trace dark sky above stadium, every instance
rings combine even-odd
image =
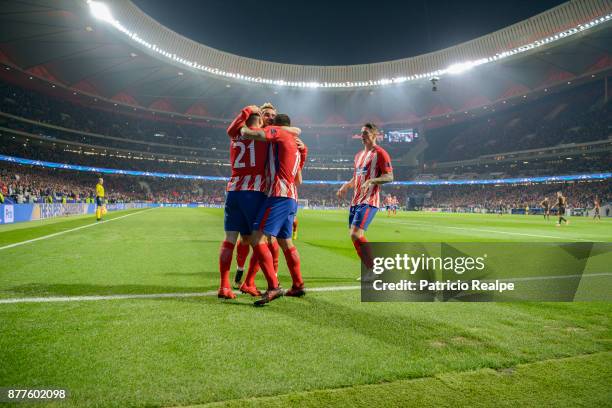
[[[558,0],[450,1],[431,0],[417,1],[344,1],[322,0],[297,1],[267,0],[133,0],[139,7],[162,24],[187,37],[215,48],[243,56],[277,62],[319,65],[339,65],[377,62],[413,56],[455,45],[502,28],[537,14],[562,3]]]

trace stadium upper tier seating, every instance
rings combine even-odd
[[[604,103],[604,90],[600,81],[579,87],[559,94],[541,97],[536,100],[519,103],[513,102],[509,109],[458,124],[428,131],[429,146],[425,153],[425,161],[446,162],[472,159],[484,155],[542,148],[571,143],[582,143],[608,139],[612,134],[612,112],[610,108],[610,101]]]

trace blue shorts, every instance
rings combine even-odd
[[[257,215],[256,220],[253,225],[253,230],[260,230],[266,235],[270,235],[282,239],[287,239],[291,237],[293,232],[293,222],[296,215],[298,206],[297,201],[291,198],[283,197],[268,197]]]
[[[354,226],[361,229],[366,230],[373,219],[375,215],[379,208],[366,204],[360,204],[358,205],[350,207],[349,222],[349,227]]]
[[[256,191],[231,191],[227,193],[225,205],[224,227],[225,231],[238,231],[242,235],[250,235],[252,231],[252,226],[260,209],[266,198],[264,193]]]

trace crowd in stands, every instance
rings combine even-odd
[[[74,103],[0,81],[0,112],[37,122],[38,124],[29,123],[15,118],[0,115],[0,126],[44,136],[49,139],[63,140],[118,149],[128,149],[134,151],[181,155],[204,158],[227,158],[228,144],[225,129],[226,124],[218,123],[214,126],[201,119],[186,122],[185,118],[172,120],[161,116],[155,120],[134,114],[119,113]],[[350,146],[359,146],[359,140],[353,140],[348,130],[338,135],[320,138],[315,131],[305,132],[304,139],[311,147],[311,151],[319,151],[330,158],[339,156],[348,157],[345,152],[354,150]],[[66,129],[95,134],[89,135],[65,131]],[[58,126],[64,129],[55,129],[44,125]],[[112,140],[119,137],[124,140]]]
[[[18,203],[34,203],[89,202],[94,196],[98,175],[94,173],[42,168],[2,163],[0,167],[0,189],[7,202]],[[106,199],[110,202],[138,202],[142,201],[166,203],[179,203],[198,202],[210,204],[220,204],[224,202],[225,182],[206,183],[198,180],[153,178],[149,177],[136,177],[117,175],[102,175],[105,181],[106,191]]]
[[[609,151],[580,154],[572,154],[542,159],[521,159],[513,161],[491,162],[484,164],[473,164],[450,167],[432,167],[418,172],[414,171],[411,177],[417,179],[441,179],[489,179],[519,177],[533,177],[547,175],[587,174],[610,171],[612,167],[612,156]]]
[[[423,193],[425,206],[456,209],[463,209],[497,211],[501,207],[505,209],[539,208],[543,198],[548,197],[551,204],[556,204],[556,193],[560,190],[567,199],[568,207],[575,208],[593,208],[595,197],[599,197],[602,203],[608,203],[612,198],[612,184],[608,180],[598,182],[564,183],[513,185],[475,185],[430,187]],[[413,194],[420,190],[412,189]]]
[[[0,132],[0,154],[54,162],[128,170],[229,177],[227,137],[222,127],[212,128],[201,121],[193,124],[115,112],[78,104],[0,82],[0,126],[14,130]],[[607,139],[612,133],[612,115],[609,102],[604,103],[600,84],[595,83],[496,113],[471,119],[463,123],[427,131],[428,146],[419,165],[410,166],[394,162],[395,180],[432,179],[481,179],[603,172],[612,170],[612,158],[608,151],[577,153],[556,157],[445,166],[438,163],[478,158],[483,155]],[[519,185],[515,186],[439,186],[433,187],[385,186],[383,191],[396,195],[403,204],[408,197],[416,197],[426,206],[452,208],[495,209],[502,203],[507,208],[536,207],[543,197],[562,189],[574,207],[590,207],[596,194],[604,201],[611,199],[610,182],[595,183]],[[6,200],[16,203],[78,201],[91,200],[97,176],[93,173],[82,173],[0,163],[0,188]],[[134,201],[223,203],[225,183],[206,181],[108,175],[106,179],[109,201]],[[344,181],[352,177],[352,155],[361,148],[360,141],[342,133],[325,137],[306,130],[302,138],[309,144],[310,158],[304,170],[304,180]],[[334,195],[338,185],[305,184],[300,189],[300,198],[308,199],[311,206],[348,206],[349,200],[340,200]],[[394,159],[410,151],[410,145],[386,146]],[[89,149],[58,142],[60,140],[100,146],[104,149]],[[14,131],[23,131],[38,137],[21,136]],[[89,132],[106,137],[86,135],[81,132]],[[6,114],[38,122],[32,123]],[[45,125],[58,126],[65,129],[56,129]]]
[[[46,141],[58,143],[64,142],[77,143],[83,145],[97,147],[103,149],[119,149],[141,154],[174,155],[190,158],[194,157],[207,158],[219,158],[227,156],[227,149],[223,151],[202,146],[186,149],[171,144],[155,142],[131,141],[124,139],[117,140],[93,135],[69,131],[62,129],[54,128],[13,118],[0,115],[0,127],[7,128],[19,132],[24,132],[30,135],[34,135]],[[37,140],[33,136],[32,140]]]
[[[608,139],[612,132],[612,112],[609,102],[604,101],[603,89],[600,83],[595,83],[533,102],[521,104],[508,110],[474,119],[455,125],[428,131],[429,147],[426,152],[426,160],[430,162],[440,162],[472,159],[484,155],[541,148],[571,143],[581,143]]]
[[[13,139],[9,136],[5,136],[0,145],[0,154],[16,157],[33,159],[51,162],[118,169],[168,173],[177,174],[186,174],[212,176],[227,176],[229,172],[228,162],[227,158],[211,161],[207,163],[192,159],[183,159],[172,156],[167,158],[154,157],[143,155],[130,155],[124,152],[111,150],[104,152],[97,151],[93,154],[87,149],[80,150],[76,147],[57,144],[55,146],[47,142],[41,143],[34,141],[25,142],[21,140]]]
[[[382,190],[382,196],[390,194],[396,196],[403,208],[410,197],[421,203],[418,207],[436,207],[459,211],[479,211],[483,209],[496,212],[502,205],[504,209],[521,208],[537,208],[545,196],[554,204],[556,191],[561,191],[567,196],[569,206],[575,208],[592,208],[596,195],[604,205],[612,200],[612,184],[607,180],[595,182],[505,185],[412,186],[398,185],[385,185]],[[97,177],[95,173],[43,168],[0,163],[0,191],[8,202],[20,203],[69,202],[85,202],[93,196]],[[104,175],[108,202],[134,202],[141,201],[171,203],[198,203],[222,205],[225,199],[225,181],[190,180],[118,175]],[[307,200],[310,207],[349,207],[350,197],[339,199],[335,195],[340,184],[305,184],[299,187],[299,198]]]
[[[228,154],[227,138],[222,128],[210,128],[201,123],[194,124],[147,118],[88,107],[48,96],[41,93],[0,82],[0,111],[41,123],[35,124],[0,115],[0,126],[33,134],[45,139],[32,139],[23,144],[24,137],[1,133],[0,154],[66,163],[135,170],[214,176],[224,176],[230,170],[226,167]],[[403,165],[397,161],[410,148],[409,144],[385,145],[395,160],[396,179],[407,180],[418,178],[421,173],[434,174],[436,178],[492,178],[491,173],[499,173],[499,177],[520,177],[549,174],[607,171],[611,168],[609,154],[602,160],[547,161],[529,160],[529,164],[521,162],[458,167],[451,169],[436,169],[436,163],[456,160],[473,159],[486,154],[605,139],[612,134],[612,116],[609,105],[604,103],[600,83],[587,85],[531,103],[522,104],[499,113],[472,119],[460,124],[426,131],[429,146],[420,162],[427,161],[427,167]],[[305,178],[313,180],[341,180],[350,177],[352,156],[360,147],[360,141],[341,134],[322,137],[305,129],[303,139],[309,144],[310,158],[307,164]],[[108,147],[107,155],[78,154],[79,146],[61,144],[59,140]],[[77,132],[88,132],[123,139],[119,140],[99,138]],[[44,127],[40,124],[48,124],[76,130],[76,132]],[[138,156],[149,157],[154,154],[157,160],[137,160]]]
[[[54,145],[48,142],[41,143],[34,140],[13,139],[9,136],[2,136],[0,131],[0,154],[16,157],[23,157],[52,162],[119,169],[219,177],[229,177],[230,171],[227,158],[202,162],[195,159],[151,158],[151,156],[137,155],[130,156],[126,153],[109,150],[105,153],[99,152],[93,154],[89,151],[59,144]],[[610,171],[612,167],[612,158],[608,151],[581,155],[573,155],[569,161],[566,157],[535,160],[530,160],[526,163],[521,160],[516,161],[451,167],[428,167],[424,169],[394,163],[394,172],[396,180],[461,179],[482,179],[592,173]],[[352,163],[344,163],[327,167],[308,161],[304,171],[304,179],[309,180],[341,181],[350,179],[353,172]]]
[[[512,209],[539,208],[543,199],[548,196],[550,203],[556,203],[555,195],[557,191],[562,191],[567,198],[569,206],[573,208],[592,208],[596,196],[604,203],[612,202],[612,184],[608,181],[597,182],[523,184],[509,185],[463,185],[441,186],[411,186],[385,185],[382,190],[382,196],[390,194],[398,198],[402,207],[407,207],[408,198],[416,199],[418,203],[417,208],[429,207],[442,208],[453,211],[498,211],[501,205],[506,212]],[[308,200],[309,206],[334,207],[347,207],[350,203],[348,199],[341,200],[336,197],[335,193],[339,185],[302,185],[300,189],[300,197]]]
[[[80,131],[134,140],[157,143],[165,143],[180,146],[187,146],[200,147],[212,144],[218,135],[224,135],[224,130],[220,129],[212,135],[204,130],[203,124],[185,124],[161,119],[151,120],[132,115],[117,113],[77,104],[48,96],[38,92],[0,82],[0,111],[24,118],[43,123]]]

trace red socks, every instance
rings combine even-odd
[[[288,268],[292,278],[294,287],[303,287],[303,280],[301,275],[299,254],[296,247],[293,247],[283,252],[287,263]],[[269,251],[270,247],[264,243],[257,246],[263,245],[263,247],[259,249],[254,249],[254,251],[250,261],[248,270],[244,283],[248,286],[255,286],[255,277],[259,269],[260,263],[262,264],[262,269],[265,275],[264,262],[260,262],[259,255],[264,246]],[[278,285],[277,273],[278,259],[275,263],[270,252],[268,252],[275,278],[272,284]],[[266,277],[269,287],[272,281]],[[276,247],[278,250],[278,245]]]
[[[259,263],[268,284],[268,290],[273,289],[278,287],[278,280],[276,274],[274,270],[274,266],[273,262],[272,255],[268,246],[266,243],[260,243],[254,247],[254,253],[258,257]]]
[[[244,282],[246,286],[255,286],[255,277],[260,268],[257,253],[258,252],[254,251],[250,259],[247,274]]]
[[[240,240],[237,245],[236,252],[236,257],[237,265],[238,269],[243,270],[249,253],[250,245],[248,244],[244,244]]]
[[[355,248],[359,256],[364,264],[369,269],[373,269],[373,261],[371,251],[371,249],[367,240],[363,235],[362,237],[354,241],[353,242]]]
[[[255,278],[260,266],[264,274],[268,285],[268,289],[279,287],[277,275],[278,271],[279,247],[278,243],[275,239],[271,244],[263,243],[256,245],[253,249],[253,254],[250,261],[248,271],[244,281],[247,286],[255,286]],[[231,288],[231,283],[229,278],[232,256],[235,245],[228,241],[224,241],[221,245],[219,259],[219,266],[222,288]],[[299,288],[303,287],[303,280],[301,275],[299,254],[295,246],[283,252],[291,275],[294,287]],[[249,246],[238,243],[237,252],[237,262],[239,267],[244,267],[249,250]]]
[[[304,284],[303,281],[300,269],[300,261],[299,254],[296,247],[291,248],[283,251],[287,264],[290,273],[292,278],[294,288],[302,288]]]
[[[279,250],[279,245],[277,241],[278,240],[272,240],[272,241],[268,246],[272,257],[273,265],[274,270],[275,274],[278,274]]]
[[[220,288],[231,288],[229,277],[233,251],[235,244],[227,241],[223,241],[221,245],[219,259],[219,266],[221,281]]]

